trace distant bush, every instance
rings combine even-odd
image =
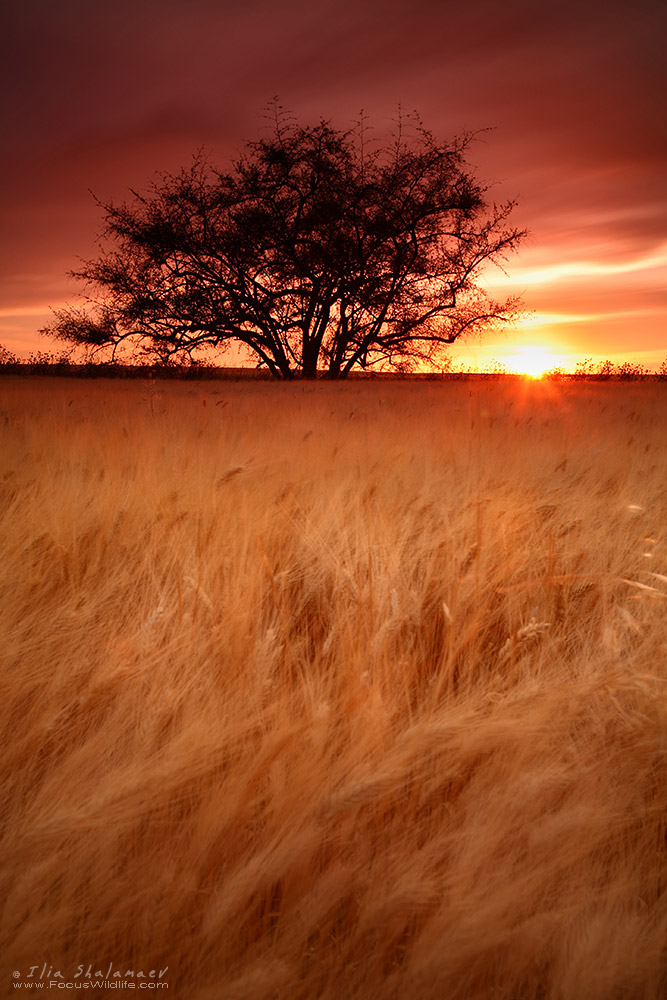
[[[608,360],[595,363],[591,357],[578,361],[573,372],[567,372],[561,367],[556,367],[544,373],[543,378],[555,381],[585,379],[599,381],[615,380],[620,381],[628,381],[647,378],[667,378],[667,359],[662,364],[658,372],[652,372],[643,365],[626,362],[616,365]]]

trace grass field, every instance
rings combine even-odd
[[[2,717],[1,990],[15,997],[31,980],[85,982],[85,971],[148,972],[163,969],[169,997],[210,1000],[665,1000],[667,982],[667,386],[509,382],[305,384],[155,383],[6,378],[0,385],[0,713]]]

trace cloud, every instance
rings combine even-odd
[[[664,282],[663,270],[667,263],[667,243],[659,246],[651,253],[622,261],[595,261],[589,260],[567,261],[541,266],[523,266],[513,267],[511,273],[489,276],[489,285],[494,286],[512,285],[516,287],[540,285],[567,280],[585,281],[605,279],[622,275],[635,275],[642,273],[645,277]]]
[[[51,305],[44,305],[42,306],[35,306],[4,308],[0,308],[0,318],[28,317],[49,315],[52,311]],[[53,308],[63,308],[67,305],[66,301],[55,305]]]

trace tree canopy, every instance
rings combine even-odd
[[[365,123],[345,132],[323,120],[314,125],[299,125],[277,111],[271,134],[248,144],[246,153],[226,171],[215,169],[202,154],[177,174],[161,174],[146,194],[133,193],[129,203],[100,203],[105,217],[102,255],[73,274],[87,284],[86,306],[60,310],[44,332],[70,342],[117,351],[122,345],[163,361],[191,358],[203,350],[220,352],[234,346],[279,377],[345,377],[354,369],[371,367],[406,371],[436,366],[446,347],[466,332],[482,332],[514,317],[518,300],[494,301],[479,286],[479,278],[490,263],[503,264],[525,234],[509,223],[514,203],[492,204],[465,159],[471,140],[470,134],[442,143],[418,123],[400,127],[384,145],[369,143]]]

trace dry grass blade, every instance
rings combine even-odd
[[[0,447],[2,818],[0,829],[3,983],[25,983],[33,965],[73,976],[81,962],[144,971],[168,968],[169,996],[189,1000],[613,1000],[663,1000],[667,993],[667,652],[664,456],[667,439],[665,386],[354,382],[339,386],[206,383],[207,407],[196,383],[165,383],[159,398],[135,383],[4,380]],[[648,543],[655,573],[644,576]]]

